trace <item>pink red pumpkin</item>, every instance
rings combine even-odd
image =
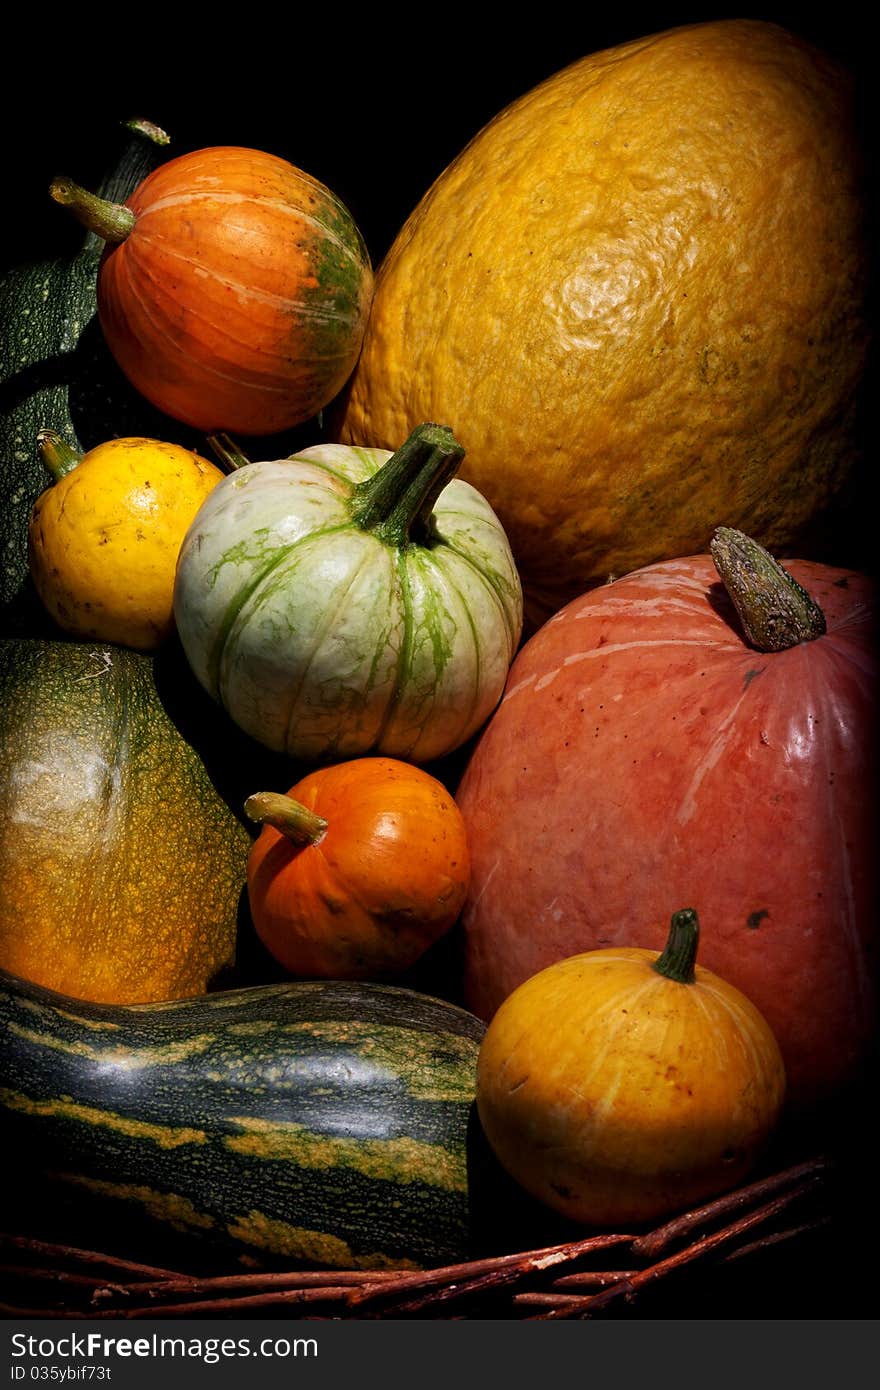
[[[467,1003],[487,1020],[520,982],[560,958],[618,944],[662,949],[671,905],[690,902],[705,924],[701,962],[749,996],[769,1022],[779,1041],[796,1105],[825,1098],[854,1075],[871,1041],[876,1019],[871,957],[877,936],[872,737],[876,718],[871,583],[859,574],[800,561],[785,565],[824,612],[826,631],[779,651],[757,651],[748,639],[709,554],[647,567],[567,605],[529,641],[513,665],[502,703],[480,740],[457,792],[471,848],[472,878],[464,911]]]

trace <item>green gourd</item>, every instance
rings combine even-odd
[[[201,992],[233,958],[251,834],[241,810],[247,783],[237,779],[236,735],[194,683],[178,650],[172,648],[155,658],[122,647],[34,638],[0,639],[0,967],[71,996],[114,1003],[168,999]],[[278,774],[266,767],[261,774],[273,785]]]
[[[16,267],[0,276],[0,515],[0,632],[8,635],[48,629],[47,619],[27,579],[27,523],[32,505],[48,483],[39,452],[37,438],[39,430],[50,427],[81,452],[117,434],[164,438],[162,418],[127,383],[107,350],[96,319],[96,276],[104,244],[90,232],[77,254]],[[136,119],[125,126],[124,151],[101,187],[105,196],[123,202],[158,160],[169,138],[153,124]],[[45,214],[48,220],[53,214],[47,196]]]

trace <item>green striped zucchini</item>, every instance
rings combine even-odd
[[[419,1268],[467,1258],[472,1248],[467,1141],[473,1106],[476,1060],[484,1025],[460,1008],[408,989],[350,982],[300,982],[257,986],[155,1005],[97,1005],[75,1001],[0,972],[0,1026],[6,1038],[0,1057],[0,1094],[8,1152],[24,1151],[51,1184],[99,1201],[111,1224],[123,1223],[127,1213],[185,1234],[200,1251],[205,1243],[252,1258],[281,1257],[292,1264],[353,1268]]]

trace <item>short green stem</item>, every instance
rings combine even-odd
[[[738,530],[719,526],[711,539],[710,550],[715,566],[740,619],[747,641],[760,652],[779,652],[822,636],[826,630],[825,618],[821,609],[802,586],[759,544]]]
[[[233,472],[242,467],[249,465],[251,461],[229,435],[224,433],[207,436],[207,443],[226,472]]]
[[[136,215],[124,204],[111,202],[87,191],[66,177],[58,177],[52,181],[49,192],[54,201],[69,208],[85,227],[106,242],[119,243],[125,240],[134,228]]]
[[[695,962],[699,938],[699,924],[696,910],[689,908],[678,911],[672,915],[670,932],[663,952],[654,963],[653,968],[659,973],[670,979],[683,984],[692,984],[695,979]]]
[[[429,544],[435,533],[433,510],[439,495],[456,474],[464,457],[464,451],[454,438],[451,429],[441,425],[426,423],[419,426],[373,477],[357,485],[351,499],[352,516],[358,525],[392,546],[403,546],[410,540]]]
[[[327,821],[288,795],[270,792],[260,792],[249,797],[245,803],[244,809],[249,818],[263,825],[271,825],[298,846],[302,847],[315,844],[322,838],[328,827]]]
[[[52,429],[42,429],[37,436],[37,444],[43,463],[56,483],[78,466],[84,456],[72,447],[62,436]]]

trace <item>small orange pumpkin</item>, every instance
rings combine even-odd
[[[393,976],[407,968],[457,920],[469,880],[469,857],[462,817],[451,795],[440,782],[416,766],[388,758],[361,758],[316,770],[297,783],[286,796],[264,791],[247,799],[245,811],[264,826],[250,853],[247,876],[250,904],[256,931],[269,951],[291,974],[302,977],[364,979]]]
[[[136,389],[163,412],[201,430],[264,435],[287,429],[314,416],[342,387],[357,359],[372,296],[372,271],[363,239],[349,212],[329,188],[286,161],[263,151],[217,146],[189,153],[167,162],[141,183],[125,206],[98,199],[65,178],[55,180],[49,192],[108,243],[98,277],[98,315],[109,349]]]
[[[478,1061],[477,1106],[485,1133],[500,1162],[526,1191],[572,1220],[599,1226],[651,1222],[733,1187],[744,1178],[779,1116],[784,1098],[784,1068],[776,1040],[764,1018],[745,996],[714,974],[694,965],[700,927],[694,910],[676,912],[663,954],[639,948],[605,948],[565,959],[529,978],[502,1004],[485,1035]]]

